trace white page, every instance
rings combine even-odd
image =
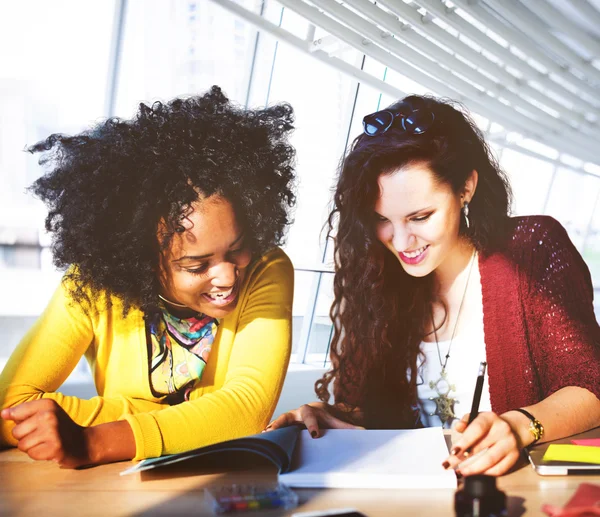
[[[443,469],[442,462],[449,456],[442,429],[435,427],[412,430],[326,430],[321,438],[312,439],[307,431],[302,431],[296,446],[294,470],[279,476],[281,482],[291,487],[374,488],[456,488],[457,484],[454,470],[447,471]]]

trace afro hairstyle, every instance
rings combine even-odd
[[[75,136],[54,134],[27,149],[32,153],[42,153],[39,162],[46,171],[29,189],[47,205],[46,230],[51,233],[54,265],[65,271],[72,297],[79,303],[104,296],[108,305],[112,295],[122,300],[124,315],[134,306],[147,314],[156,310],[160,283],[158,275],[160,256],[169,246],[174,232],[181,231],[180,221],[191,211],[191,205],[201,196],[219,195],[230,201],[245,235],[245,241],[255,254],[260,254],[282,242],[295,202],[294,150],[287,141],[294,122],[292,107],[284,103],[257,110],[245,109],[232,104],[219,87],[213,86],[205,95],[141,105],[132,120],[110,118]],[[168,230],[158,235],[159,225]]]

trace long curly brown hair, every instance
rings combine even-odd
[[[463,108],[450,101],[430,97],[410,96],[389,107],[395,109],[403,102],[414,108],[432,111],[435,117],[432,127],[422,134],[406,133],[397,121],[383,134],[372,137],[362,134],[356,138],[340,167],[333,207],[329,217],[329,235],[335,234],[335,263],[334,300],[330,313],[334,328],[330,354],[333,367],[315,385],[317,396],[324,401],[329,400],[329,386],[333,380],[335,403],[343,403],[346,408],[360,408],[364,413],[366,424],[371,427],[413,427],[415,423],[417,360],[420,353],[419,346],[430,322],[431,306],[436,299],[432,274],[419,279],[406,273],[395,256],[376,238],[374,206],[380,194],[378,179],[382,174],[389,174],[411,163],[426,163],[441,182],[449,185],[458,194],[473,170],[478,170],[477,192],[469,204],[471,225],[468,230],[462,220],[460,230],[482,254],[491,251],[509,216],[511,193],[507,178],[500,168],[482,134]]]

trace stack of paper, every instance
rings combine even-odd
[[[443,470],[442,463],[449,455],[442,429],[437,427],[413,430],[326,430],[321,438],[312,439],[307,431],[303,431],[297,443],[291,468],[288,472],[279,476],[281,482],[293,487],[372,488],[456,488],[457,483],[454,471]]]

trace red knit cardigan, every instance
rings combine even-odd
[[[562,387],[575,386],[586,388],[600,399],[600,328],[595,318],[593,306],[593,288],[588,268],[560,223],[548,216],[511,217],[506,233],[494,252],[481,254],[479,262],[482,290],[484,332],[489,376],[490,401],[493,411],[500,414],[509,410],[537,403]],[[342,386],[334,383],[335,403],[366,408],[372,406],[365,424],[369,427],[394,427],[407,425],[400,415],[410,402],[398,400],[397,394],[389,393],[390,384],[385,384],[373,394],[359,393],[358,386],[349,381]],[[389,379],[400,375],[393,361],[387,361],[382,371],[369,372],[369,377]]]
[[[502,250],[480,258],[484,328],[489,377],[490,400],[494,412],[499,413],[536,403],[563,387],[570,386],[586,388],[600,398],[600,328],[595,318],[593,304],[593,288],[588,268],[560,223],[547,215],[511,218],[512,228]]]

